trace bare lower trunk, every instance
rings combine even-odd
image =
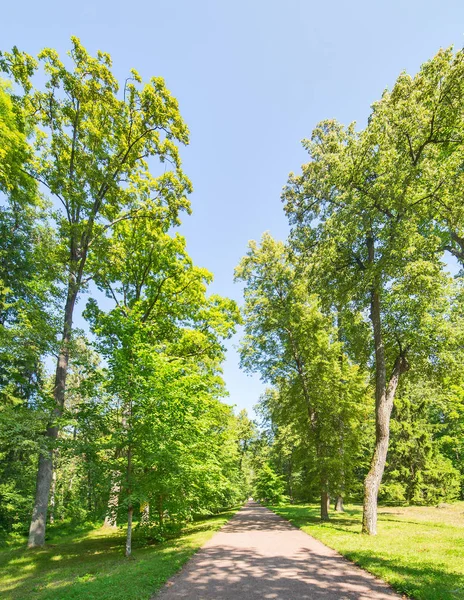
[[[363,521],[362,532],[371,535],[377,535],[377,500],[381,482],[385,466],[389,443],[390,419],[394,399],[400,376],[404,372],[408,369],[408,363],[404,357],[399,357],[396,361],[387,389],[380,396],[382,401],[376,405],[376,444],[369,472],[365,479],[364,486]]]
[[[55,519],[55,512],[56,484],[56,470],[57,469],[53,468],[52,473],[52,479],[50,497],[50,503],[49,520],[50,524],[53,524]]]
[[[389,443],[390,419],[394,399],[400,376],[404,372],[408,369],[408,364],[404,356],[399,356],[396,361],[388,385],[386,381],[386,366],[385,351],[381,327],[380,299],[377,291],[373,289],[371,297],[371,319],[373,327],[375,348],[375,381],[376,387],[375,391],[376,399],[375,415],[376,419],[376,440],[374,452],[371,462],[370,469],[364,483],[364,496],[362,532],[371,535],[377,535],[377,498],[385,466]]]
[[[31,548],[44,545],[45,541],[45,532],[48,503],[48,497],[52,479],[53,466],[52,465],[52,453],[50,451],[45,454],[40,453],[38,467],[38,474],[36,484],[35,504],[34,505],[29,533],[28,543],[28,547]]]
[[[164,522],[164,514],[163,501],[163,497],[160,493],[160,495],[158,499],[158,511],[159,523],[161,527],[163,526]]]
[[[126,544],[126,548],[125,553],[126,557],[130,557],[131,555],[131,549],[132,533],[133,505],[129,505],[128,510],[128,524],[127,529]]]
[[[131,481],[131,475],[132,453],[130,445],[128,449],[127,460],[127,489],[129,501],[128,510],[128,521],[126,543],[126,551],[125,553],[126,557],[130,557],[131,553],[132,528],[133,508],[131,494],[132,494]]]
[[[340,495],[338,495],[336,499],[335,506],[335,508],[334,506],[336,512],[344,512],[343,497]]]
[[[321,506],[320,504],[321,512],[321,520],[325,521],[329,520],[330,498],[329,493],[325,490],[324,489],[321,493]]]
[[[57,362],[54,390],[55,407],[53,413],[53,422],[46,428],[46,436],[50,444],[50,450],[40,455],[38,465],[35,500],[29,532],[28,548],[43,546],[45,542],[45,532],[48,504],[53,472],[52,455],[52,447],[58,436],[59,429],[55,422],[62,416],[64,404],[66,380],[69,360],[69,345],[71,337],[73,314],[78,288],[72,275],[70,278],[64,316],[64,323],[61,347]]]
[[[115,528],[117,527],[117,514],[119,501],[120,487],[120,478],[119,473],[113,471],[110,493],[108,503],[107,512],[105,517],[104,526]]]
[[[144,502],[141,506],[141,524],[144,525],[148,525],[150,522],[150,506],[148,502]]]

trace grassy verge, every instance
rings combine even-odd
[[[357,564],[386,581],[397,591],[417,600],[464,600],[464,501],[441,508],[435,507],[385,507],[379,509],[379,520],[378,535],[373,537],[361,535],[362,506],[348,506],[343,514],[332,513],[330,522],[322,523],[319,518],[319,507],[315,505],[293,505],[271,506],[272,510]]]
[[[233,516],[236,511],[232,510],[210,518],[195,522],[184,529],[176,538],[155,546],[135,548],[131,560],[124,558],[124,532],[120,530],[113,532],[103,528],[77,532],[66,535],[59,531],[52,532],[46,548],[28,551],[22,547],[0,551],[0,597],[4,600],[110,600],[148,600],[191,556],[216,531]]]

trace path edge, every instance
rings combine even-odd
[[[395,589],[391,584],[357,563],[357,562],[347,557],[331,546],[306,531],[281,515],[277,513],[268,506],[260,503],[260,505],[269,510],[284,521],[290,524],[294,528],[304,533],[318,542],[322,544],[337,554],[340,558],[351,566],[354,566],[358,569],[372,576],[380,583],[386,586],[403,600],[418,600],[415,598],[407,595],[402,592]]]
[[[190,562],[203,548],[213,537],[219,533],[232,521],[238,513],[248,502],[247,500],[242,504],[241,504],[230,518],[218,529],[200,546],[191,554],[183,564],[179,566],[178,570],[165,581],[160,588],[151,595],[148,600],[155,600],[159,599],[163,591],[168,585],[170,582],[180,576],[187,567]],[[234,508],[232,506],[232,511]]]

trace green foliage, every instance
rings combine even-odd
[[[137,220],[117,223],[109,247],[109,256],[113,258],[99,273],[97,283],[116,304],[107,314],[98,309],[95,301],[89,301],[86,313],[98,338],[98,346],[108,364],[106,387],[116,413],[111,437],[119,458],[115,467],[123,487],[122,504],[132,511],[134,505],[147,504],[149,508],[149,523],[156,523],[160,534],[164,536],[165,520],[182,522],[195,512],[209,511],[233,504],[243,498],[239,472],[239,448],[233,436],[233,416],[230,409],[218,400],[225,392],[219,368],[223,355],[222,340],[230,336],[239,317],[234,302],[215,296],[206,297],[206,285],[212,278],[208,272],[193,265],[185,250],[185,241],[179,235],[172,237],[151,220]]]
[[[193,265],[182,237],[172,233],[183,211],[189,212],[190,180],[183,174],[178,146],[188,144],[188,130],[180,115],[178,104],[159,76],[145,83],[134,69],[121,88],[113,73],[110,55],[100,52],[92,57],[74,36],[68,57],[62,60],[55,51],[46,47],[36,59],[16,49],[0,53],[0,68],[11,80],[0,86],[0,191],[6,196],[0,212],[0,531],[24,531],[35,490],[34,472],[38,457],[53,458],[54,471],[49,498],[49,522],[99,520],[108,514],[110,503],[123,521],[129,505],[136,510],[149,503],[150,521],[163,531],[186,521],[195,513],[216,511],[245,497],[246,435],[230,408],[220,401],[226,394],[220,366],[224,356],[223,341],[231,336],[240,317],[234,301],[206,293],[212,274]],[[94,285],[108,296],[113,307],[103,313],[92,297],[85,312],[96,337],[96,353],[83,332],[73,330],[74,309],[82,293],[95,290]],[[51,356],[59,357],[55,381],[46,372]]]
[[[274,504],[279,504],[284,501],[284,491],[285,485],[282,477],[275,472],[268,463],[264,464],[256,475],[254,485],[254,497],[263,502]]]
[[[341,321],[339,338],[350,362],[370,371],[375,390],[376,435],[370,470],[365,479],[365,517],[362,530],[375,534],[375,504],[385,464],[389,439],[390,417],[398,384],[420,372],[428,380],[446,349],[455,348],[454,328],[462,329],[462,322],[453,321],[453,286],[442,262],[444,250],[462,260],[463,210],[455,207],[459,184],[462,180],[463,149],[464,53],[450,50],[440,52],[413,77],[402,73],[391,92],[385,92],[381,100],[374,104],[366,129],[359,131],[354,124],[345,127],[333,120],[321,122],[303,144],[310,157],[299,175],[291,174],[282,196],[291,227],[290,248],[308,288],[318,296],[322,311],[328,315],[336,309]],[[390,493],[405,498],[431,502],[447,489],[451,498],[456,492],[455,466],[440,453],[439,443],[435,443],[433,453],[444,479],[436,478],[437,470],[427,463],[427,436],[419,435],[419,444],[423,444],[419,475],[412,477],[418,489],[400,492],[399,485],[410,465],[403,452],[403,467],[391,474]],[[414,418],[404,410],[404,418]]]
[[[414,384],[408,382],[400,392],[396,403],[392,420],[392,442],[389,452],[384,484],[381,489],[380,499],[396,503],[403,502],[410,504],[432,504],[453,501],[460,495],[460,475],[450,459],[441,454],[440,430],[444,428],[443,423],[434,421],[433,409],[439,390],[427,389],[422,381]]]
[[[43,359],[45,354],[55,349],[56,301],[60,296],[56,283],[56,272],[53,266],[53,233],[46,221],[46,208],[33,181],[23,171],[23,162],[31,156],[27,138],[28,124],[24,122],[9,88],[0,83],[0,191],[3,195],[0,210],[0,535],[9,530],[22,531],[31,509],[31,497],[34,491],[34,471],[38,453],[42,445],[41,433],[47,418],[48,394]]]
[[[332,314],[323,314],[317,297],[309,292],[305,281],[291,261],[288,251],[283,244],[275,241],[266,233],[260,246],[252,242],[248,253],[236,270],[236,277],[245,281],[245,335],[241,348],[242,365],[248,370],[259,372],[263,380],[274,386],[261,400],[260,407],[263,418],[271,423],[270,442],[287,455],[286,465],[287,494],[295,497],[295,480],[302,479],[320,491],[329,490],[338,493],[342,489],[348,492],[353,474],[353,457],[357,451],[363,431],[361,426],[367,415],[366,375],[350,361],[338,339],[338,330]]]

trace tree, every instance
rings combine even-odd
[[[249,419],[246,409],[242,409],[239,413],[236,419],[236,429],[235,434],[238,445],[240,459],[239,460],[239,467],[243,479],[243,483],[247,491],[247,495],[250,495],[252,488],[252,481],[253,475],[252,466],[250,462],[250,455],[251,447],[257,436],[257,429],[255,423]]]
[[[286,212],[293,227],[292,244],[295,251],[303,253],[317,274],[318,288],[322,285],[332,297],[332,302],[341,302],[345,306],[351,305],[362,314],[368,311],[371,324],[376,406],[376,441],[370,469],[365,481],[363,532],[376,534],[377,498],[388,450],[390,417],[397,388],[403,374],[409,370],[412,360],[426,355],[430,350],[430,319],[443,289],[438,236],[429,230],[425,236],[415,207],[429,194],[422,186],[420,175],[422,164],[418,161],[416,152],[400,153],[395,151],[388,132],[377,119],[375,111],[366,130],[358,133],[352,125],[346,129],[334,121],[322,122],[304,144],[310,155],[310,161],[303,166],[301,175],[291,175],[283,196]]]
[[[223,357],[222,341],[233,333],[238,317],[235,302],[215,296],[206,297],[206,285],[212,278],[208,272],[193,265],[185,249],[185,240],[179,235],[171,236],[149,218],[116,223],[108,248],[108,261],[105,268],[101,268],[96,279],[98,285],[114,303],[114,308],[106,313],[100,310],[94,300],[89,301],[86,312],[99,342],[99,348],[108,363],[108,389],[121,416],[119,432],[115,432],[116,447],[124,467],[124,495],[128,513],[126,555],[131,556],[133,506],[142,501],[156,507],[159,525],[163,526],[164,510],[188,512],[214,503],[214,498],[224,494],[227,480],[219,457],[225,458],[221,445],[230,451],[233,445],[219,430],[229,428],[230,410],[219,403],[218,398],[224,394],[223,383],[219,375],[219,364]],[[238,471],[238,447],[235,451]]]
[[[0,82],[0,191],[2,195],[0,209],[0,426],[2,432],[0,443],[0,502],[3,508],[0,517],[0,528],[20,527],[30,507],[32,472],[37,457],[43,449],[42,431],[49,411],[47,383],[43,361],[45,355],[55,350],[55,316],[56,300],[60,295],[56,285],[56,271],[53,266],[54,235],[46,221],[46,205],[41,199],[37,184],[22,171],[22,164],[32,155],[27,139],[29,122],[23,119],[10,89]]]
[[[300,277],[289,259],[288,251],[282,243],[276,242],[266,233],[260,247],[254,242],[250,242],[250,249],[236,270],[236,278],[245,281],[245,335],[241,347],[241,363],[246,370],[260,373],[263,380],[275,388],[276,393],[266,395],[263,400],[267,405],[264,410],[277,425],[291,427],[291,431],[302,439],[306,452],[313,455],[313,465],[321,496],[321,518],[329,518],[326,510],[330,489],[339,493],[347,479],[346,475],[352,467],[351,460],[359,431],[356,426],[363,417],[366,383],[363,373],[346,359],[341,360],[342,350],[332,316],[322,314],[317,298],[308,291],[306,280]]]
[[[179,211],[189,209],[186,195],[192,186],[182,172],[176,142],[188,143],[188,131],[179,114],[177,102],[170,94],[161,78],[153,78],[144,86],[139,74],[133,69],[122,90],[111,72],[111,60],[108,54],[99,52],[95,58],[88,54],[77,38],[73,37],[70,55],[72,66],[68,69],[54,50],[44,49],[36,60],[14,48],[12,53],[0,53],[0,65],[24,90],[16,100],[22,116],[30,115],[33,152],[20,168],[32,179],[44,186],[59,208],[54,212],[59,236],[57,264],[60,268],[66,300],[62,309],[62,333],[53,391],[55,405],[53,418],[48,425],[46,435],[52,442],[57,439],[64,402],[75,306],[78,298],[105,261],[105,249],[114,224],[125,220],[148,218],[158,223],[177,224]],[[29,547],[44,545],[47,508],[52,475],[52,448],[39,457],[36,496],[30,531]],[[39,64],[43,65],[46,82],[43,90],[33,88],[32,77]],[[156,177],[148,169],[156,157],[163,163],[168,162],[173,168]]]

